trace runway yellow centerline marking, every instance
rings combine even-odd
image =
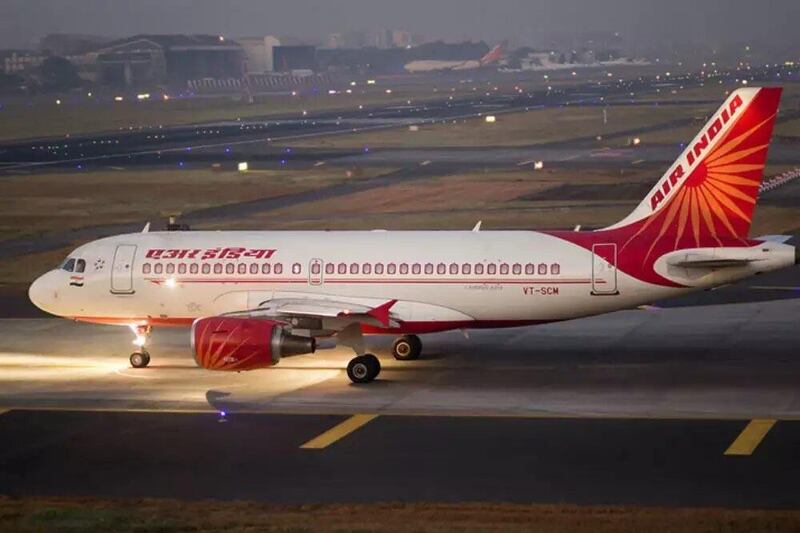
[[[748,456],[752,454],[766,435],[775,424],[777,420],[769,419],[754,419],[749,422],[739,435],[724,453],[725,455]]]
[[[377,417],[377,414],[356,414],[339,424],[333,427],[316,437],[301,445],[301,449],[323,449],[327,447],[368,423]]]

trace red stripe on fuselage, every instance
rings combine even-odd
[[[516,327],[543,324],[558,321],[556,320],[465,320],[461,321],[412,321],[402,322],[399,327],[382,327],[362,325],[362,332],[369,334],[418,334],[440,332],[458,329],[483,329]],[[141,326],[170,327],[188,327],[195,321],[197,317],[109,317],[87,316],[68,317],[76,321],[98,324],[127,326],[132,325]]]

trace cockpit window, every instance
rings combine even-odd
[[[76,261],[75,268],[75,272],[78,273],[83,273],[85,270],[86,263],[84,259],[79,259]]]
[[[61,264],[61,269],[66,271],[69,272],[73,272],[75,267],[76,262],[74,258],[68,258]]]

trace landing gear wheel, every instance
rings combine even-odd
[[[353,383],[361,384],[370,382],[374,380],[380,372],[380,364],[378,358],[371,354],[367,354],[353,358],[348,364],[347,369],[347,374]]]
[[[392,348],[392,353],[395,359],[405,361],[418,359],[421,353],[422,345],[421,341],[417,335],[407,335],[397,338],[394,342]]]
[[[150,361],[150,354],[146,351],[142,350],[142,351],[132,353],[130,356],[130,363],[132,367],[137,368],[142,368],[147,367]]]
[[[371,354],[366,354],[363,356],[367,360],[368,364],[370,364],[372,368],[373,374],[373,379],[377,377],[380,373],[381,369],[381,365],[379,359],[375,355]]]

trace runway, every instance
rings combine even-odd
[[[723,452],[746,425],[745,421],[473,418],[380,417],[324,449],[303,449],[301,444],[342,421],[342,417],[316,415],[233,415],[223,424],[214,415],[186,414],[53,412],[13,411],[0,416],[0,493],[14,496],[37,495],[101,496],[108,498],[147,497],[256,500],[272,503],[391,502],[513,502],[796,508],[800,501],[796,487],[798,471],[797,450],[800,422],[779,422],[752,456],[730,456]]]
[[[489,501],[759,507],[797,507],[800,497],[794,486],[799,467],[800,395],[797,388],[800,299],[636,310],[538,327],[470,332],[468,339],[457,332],[425,336],[425,359],[399,363],[388,356],[389,338],[371,337],[369,343],[385,368],[375,384],[352,386],[342,371],[350,355],[339,348],[287,359],[270,369],[237,374],[212,373],[194,367],[185,330],[158,330],[153,338],[151,368],[129,369],[130,334],[126,329],[73,323],[59,319],[2,319],[0,327],[0,494],[249,499],[274,502]]]
[[[615,106],[631,105],[630,95],[652,93],[664,83],[654,76],[610,81],[582,83],[524,92],[509,89],[484,91],[451,99],[451,96],[405,104],[392,103],[363,106],[354,98],[352,108],[306,114],[288,113],[282,116],[254,117],[243,120],[215,121],[177,126],[155,124],[122,130],[44,139],[27,139],[0,143],[0,175],[16,174],[23,171],[78,167],[86,170],[121,164],[125,166],[158,165],[194,161],[207,163],[206,158],[213,156],[215,161],[252,153],[253,148],[269,143],[279,144],[272,159],[279,162],[287,157],[280,155],[281,144],[311,137],[343,134],[434,123],[480,116],[489,111],[494,114],[568,105]],[[792,78],[785,66],[754,68],[749,74],[753,80],[771,81],[782,73],[787,80]],[[673,78],[683,88],[701,86],[707,79],[698,73]],[[732,71],[719,73],[717,81],[738,81],[738,73]],[[684,101],[667,99],[656,105],[685,105]],[[686,122],[677,121],[657,127],[677,126]],[[579,136],[576,140],[591,140]]]
[[[104,408],[246,412],[348,414],[366,412],[381,414],[552,417],[620,417],[740,419],[763,418],[800,419],[800,392],[796,387],[800,364],[794,353],[800,337],[797,327],[800,299],[769,302],[630,311],[537,327],[469,332],[469,340],[457,332],[425,336],[425,360],[397,363],[388,354],[390,338],[371,337],[369,348],[382,358],[383,370],[377,382],[369,386],[352,386],[342,372],[352,354],[338,348],[286,359],[271,369],[236,374],[207,372],[194,366],[186,330],[157,330],[150,350],[154,360],[149,368],[140,371],[128,367],[131,337],[127,329],[73,323],[57,319],[7,319],[0,321],[0,408]]]

